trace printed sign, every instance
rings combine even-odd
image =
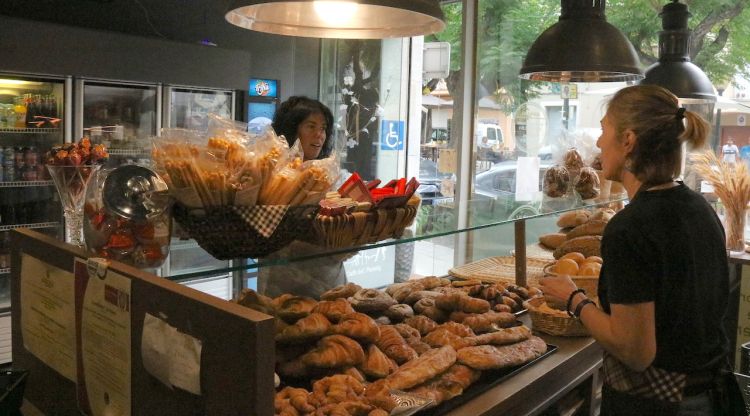
[[[278,89],[277,80],[265,79],[253,79],[255,78],[249,80],[248,92],[251,97],[257,97],[278,98]]]
[[[740,126],[745,126],[747,121],[746,119],[746,115],[742,114],[741,114],[737,116],[737,125]]]
[[[381,120],[380,136],[381,150],[404,150],[404,135],[405,125],[404,121],[398,120]]]

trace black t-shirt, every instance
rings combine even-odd
[[[609,222],[604,232],[602,243],[603,264],[598,292],[604,311],[610,313],[610,303],[618,304],[655,303],[655,314],[657,350],[653,365],[662,369],[687,373],[717,367],[728,353],[728,341],[722,323],[728,300],[728,262],[722,225],[713,210],[701,195],[681,184],[669,189],[639,192],[633,200]]]

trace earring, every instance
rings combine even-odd
[[[628,159],[625,160],[624,165],[624,169],[630,172],[632,172],[632,160],[628,158]]]

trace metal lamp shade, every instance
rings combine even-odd
[[[234,2],[224,17],[230,23],[246,29],[276,34],[303,37],[330,38],[373,39],[416,36],[430,34],[442,31],[445,26],[443,14],[437,0],[351,0],[347,1],[335,0],[330,1],[310,0],[243,0]]]
[[[707,101],[716,101],[716,96],[711,82],[705,73],[697,66],[691,62],[685,61],[660,61],[647,68],[646,73],[646,77],[639,83],[656,85],[664,87],[681,99],[689,99]]]
[[[562,0],[563,11],[559,21],[547,29],[538,37],[529,50],[520,71],[520,78],[538,81],[561,82],[610,82],[633,81],[642,79],[643,75],[637,53],[626,37],[616,28],[607,22],[604,16],[604,2],[590,0],[586,6],[580,1],[574,2]]]

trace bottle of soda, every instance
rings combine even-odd
[[[38,156],[36,148],[33,145],[25,149],[24,157],[25,165],[24,170],[23,179],[29,181],[34,181],[38,180],[38,171],[37,166],[38,160]]]

